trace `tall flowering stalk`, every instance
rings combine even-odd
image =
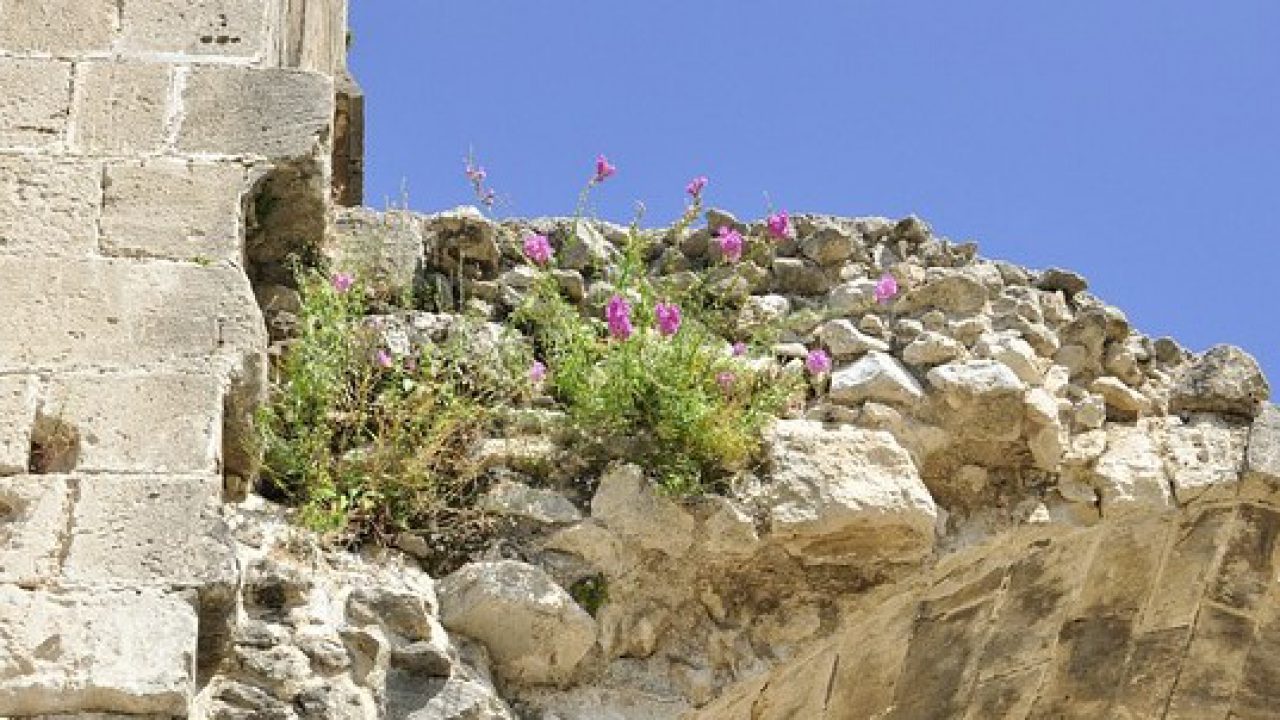
[[[655,307],[655,315],[657,328],[660,334],[665,337],[669,337],[675,335],[679,330],[681,323],[681,311],[677,304],[666,302],[659,302]]]

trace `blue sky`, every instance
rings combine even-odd
[[[1068,266],[1089,277],[1093,289],[1148,335],[1172,335],[1196,351],[1221,342],[1239,344],[1260,359],[1273,383],[1280,383],[1280,281],[1280,0],[865,1],[648,0],[641,2],[353,0],[353,70],[367,93],[367,198],[375,208],[401,202],[427,212],[471,201],[461,161],[473,149],[502,198],[504,215],[569,214],[597,153],[605,152],[620,170],[596,198],[601,216],[627,221],[637,199],[647,203],[649,224],[669,221],[679,211],[684,184],[695,174],[709,175],[708,202],[748,218],[765,215],[766,199],[793,212],[900,216],[915,212],[952,240],[979,240],[981,253],[1035,267]]]

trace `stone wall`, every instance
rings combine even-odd
[[[213,630],[200,618],[218,615],[238,580],[230,539],[218,512],[226,477],[249,474],[245,415],[262,389],[266,332],[245,270],[255,263],[245,238],[271,203],[306,199],[323,208],[330,170],[336,76],[343,75],[346,0],[0,0],[0,351],[0,691],[0,717],[91,711],[185,716],[198,685],[197,648]],[[284,199],[261,190],[284,170],[311,178]],[[288,242],[319,241],[295,235]]]

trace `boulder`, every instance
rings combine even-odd
[[[872,351],[851,365],[836,370],[832,375],[829,393],[831,401],[839,404],[854,405],[870,400],[893,404],[910,405],[925,395],[919,383],[898,361],[888,354]]]
[[[670,498],[659,495],[637,465],[613,465],[603,474],[591,503],[592,517],[611,530],[646,549],[660,552],[672,557],[679,557],[686,553],[693,542],[695,520]]]
[[[1172,391],[1170,408],[1172,412],[1208,412],[1252,418],[1258,415],[1270,394],[1269,386],[1256,360],[1246,352],[1234,346],[1219,345],[1199,356],[1181,372]]]
[[[772,479],[762,500],[769,519],[770,536],[807,564],[914,562],[931,552],[938,510],[907,451],[887,432],[848,427],[828,429],[820,423],[801,420],[778,421],[766,437]]]
[[[891,347],[884,341],[868,335],[858,330],[850,320],[844,319],[835,319],[827,322],[818,330],[818,334],[824,344],[835,358],[843,358],[861,355],[871,351],[887,353]]]
[[[442,580],[438,586],[442,623],[447,629],[484,643],[494,661],[498,673],[506,680],[521,684],[566,684],[578,665],[595,644],[596,624],[592,617],[541,569],[521,562],[505,560],[469,564]]]
[[[1011,441],[1019,437],[1023,427],[1025,385],[1008,366],[993,360],[973,360],[939,366],[929,371],[927,378],[931,386],[939,392],[942,400],[942,413],[947,425],[963,436],[981,440]]]

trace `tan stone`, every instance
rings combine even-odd
[[[127,54],[152,53],[207,55],[248,59],[262,56],[266,48],[268,0],[147,0],[143,2],[128,2],[124,4],[122,16],[121,50]]]
[[[0,257],[0,306],[7,309],[0,316],[0,370],[17,367],[53,367],[69,365],[107,367],[183,359],[206,358],[224,353],[238,355],[266,347],[265,329],[248,283],[240,268],[106,259],[80,260]]]
[[[109,51],[117,17],[118,0],[12,0],[0,4],[0,52],[52,54],[63,57],[105,53]]]
[[[19,476],[0,478],[0,583],[32,585],[53,580],[58,575],[61,556],[68,540],[67,531],[70,509],[70,492],[65,478],[58,476]]]
[[[85,256],[96,250],[97,235],[96,222],[101,200],[101,170],[99,164],[88,162],[65,162],[43,157],[0,156],[0,254],[53,255]]]
[[[139,154],[160,152],[166,139],[166,123],[172,71],[168,65],[156,63],[104,62],[84,63],[78,67],[76,101],[71,132],[75,149],[81,152],[100,154]]]
[[[107,167],[102,222],[102,249],[110,255],[144,256],[203,262],[224,260],[242,263],[240,204],[247,185],[243,167],[230,164],[203,164],[158,160],[141,164],[111,165]]]
[[[49,713],[72,713],[88,709],[133,714],[186,715],[194,684],[197,625],[197,610],[184,597],[150,590],[107,591],[102,589],[73,593],[20,589],[10,585],[0,585],[0,646],[7,651],[0,658],[0,714],[22,716]]]
[[[154,476],[88,475],[70,477],[73,501],[72,534],[63,569],[66,582],[76,584],[96,584],[134,587],[147,585],[204,587],[211,585],[227,586],[235,583],[236,569],[229,533],[217,510],[220,498],[220,479],[212,476]]]
[[[222,400],[221,382],[214,374],[93,374],[59,375],[52,380],[46,398],[44,412],[75,429],[81,438],[76,470],[92,472],[212,473],[217,471]]]
[[[34,423],[39,398],[38,394],[39,386],[35,377],[28,375],[0,376],[0,475],[21,474],[27,470],[32,428]]]
[[[206,66],[193,68],[184,92],[184,117],[178,138],[178,149],[185,152],[278,158],[308,157],[315,153],[328,131],[333,112],[333,84],[330,78],[309,72],[286,70],[259,70],[237,67]]]
[[[64,141],[70,102],[71,64],[52,60],[0,58],[0,86],[6,90],[0,97],[0,148],[43,149],[57,146]]]

